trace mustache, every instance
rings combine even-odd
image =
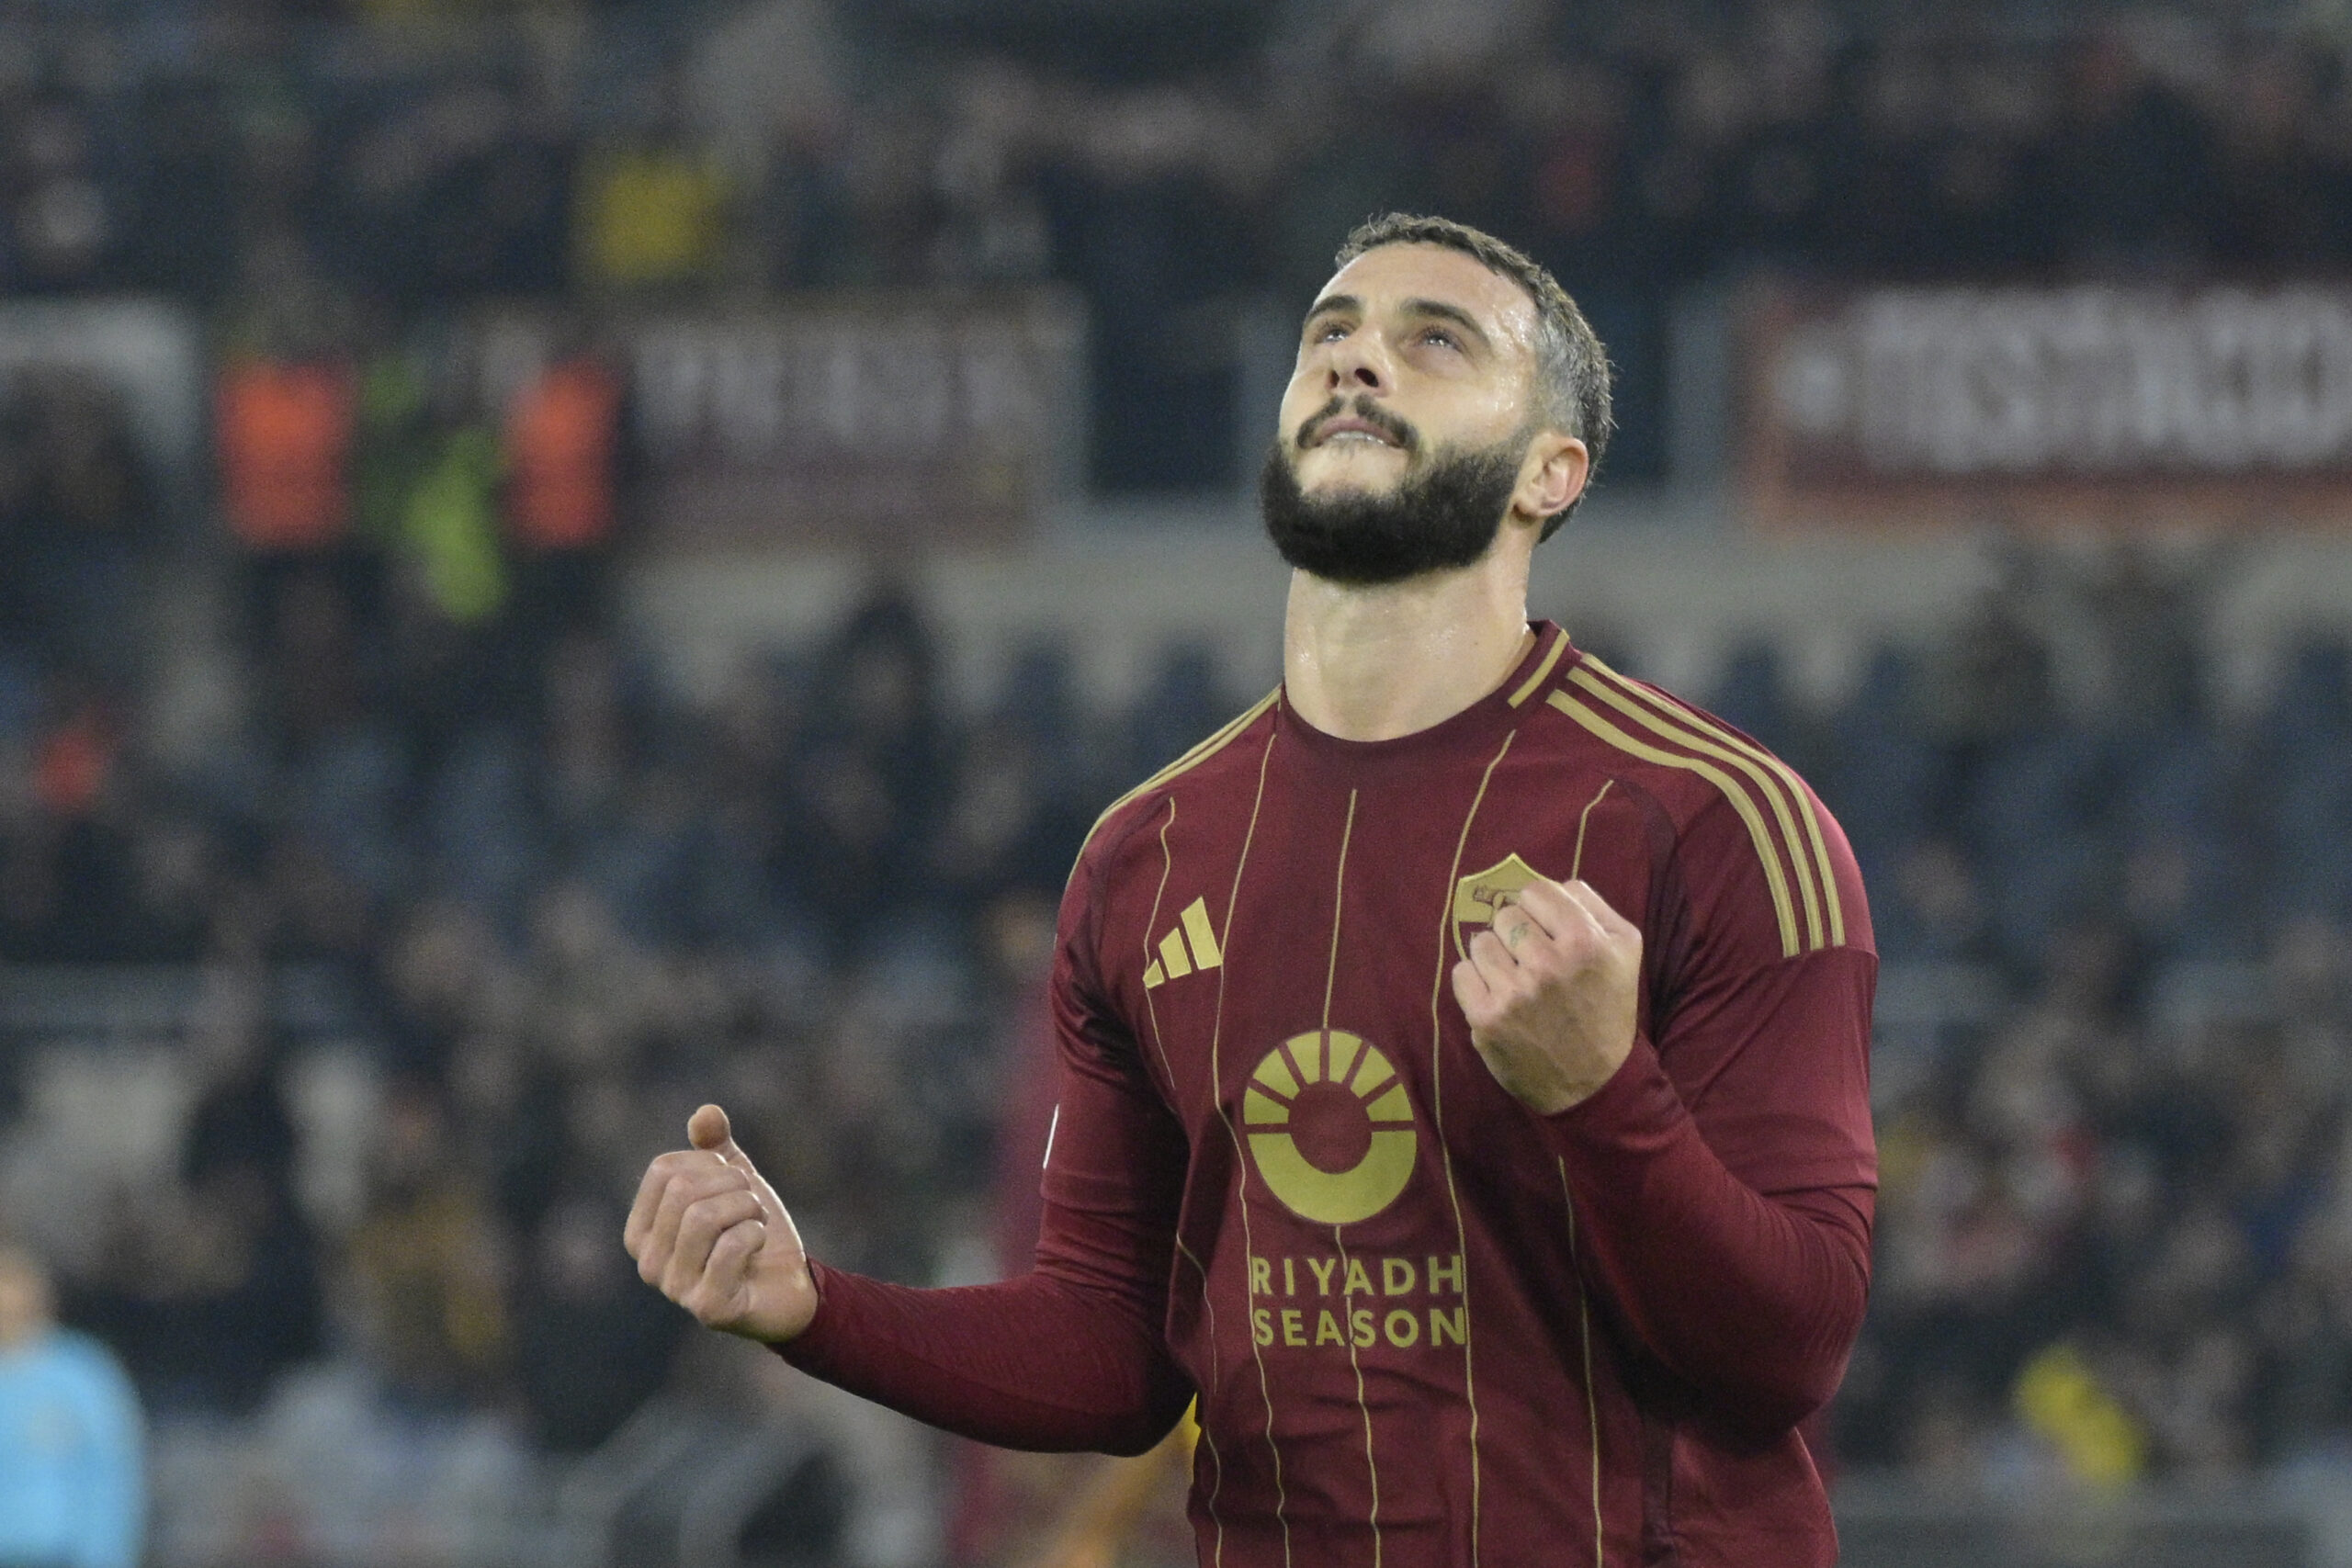
[[[1336,395],[1322,408],[1301,423],[1295,434],[1294,444],[1298,449],[1307,448],[1315,427],[1340,415],[1350,413],[1380,430],[1409,456],[1420,450],[1419,434],[1411,424],[1376,402],[1366,393],[1359,393],[1351,410],[1346,399]]]

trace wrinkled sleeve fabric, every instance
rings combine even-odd
[[[945,1430],[1005,1448],[1143,1453],[1171,1430],[1194,1392],[1168,1352],[1163,1331],[1187,1147],[1180,1126],[1143,1069],[1133,1036],[1105,1001],[1096,964],[1098,871],[1091,857],[1081,863],[1064,901],[1051,995],[1060,1094],[1043,1177],[1043,1215],[1035,1259],[1027,1276],[995,1285],[928,1290],[907,1288],[816,1265],[821,1305],[807,1331],[779,1349],[787,1360],[811,1374]]]
[[[1868,1294],[1877,1167],[1868,1098],[1869,1027],[1876,972],[1860,879],[1841,835],[1822,813],[1848,926],[1848,943],[1783,955],[1753,845],[1717,818],[1695,822],[1678,847],[1687,919],[1674,970],[1657,988],[1665,1000],[1614,1077],[1590,1099],[1544,1121],[1577,1206],[1578,1258],[1644,1348],[1695,1391],[1708,1413],[1731,1427],[1764,1435],[1790,1428],[1834,1394],[1861,1323]]]

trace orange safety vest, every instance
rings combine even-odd
[[[356,387],[350,370],[343,366],[244,360],[223,368],[216,388],[216,440],[224,508],[237,539],[256,550],[296,551],[321,548],[342,537],[350,512],[350,457],[356,428]]]
[[[609,536],[616,518],[615,462],[622,390],[617,377],[599,362],[582,357],[552,366],[518,395],[506,418],[507,513],[515,542],[530,551],[560,551],[595,545]]]

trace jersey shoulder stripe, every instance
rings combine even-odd
[[[1508,705],[1514,709],[1522,706],[1547,680],[1569,647],[1569,638],[1564,630],[1555,629],[1550,646],[1532,673],[1508,696]]]
[[[1697,731],[1750,762],[1750,777],[1759,768],[1788,808],[1788,816],[1776,815],[1787,835],[1791,861],[1809,874],[1809,881],[1818,888],[1826,928],[1826,946],[1844,946],[1846,929],[1837,869],[1822,823],[1823,807],[1797,773],[1771,752],[1702,710],[1645,683],[1624,677],[1598,660],[1588,657],[1577,674],[1589,671],[1670,721]],[[1822,937],[1815,936],[1814,946],[1825,945]]]
[[[1281,688],[1277,688],[1168,764],[1113,801],[1095,819],[1080,849],[1078,861],[1082,863],[1087,850],[1106,823],[1124,808],[1210,760],[1236,740],[1281,699]]]
[[[1754,788],[1777,825],[1804,909],[1808,950],[1844,944],[1844,921],[1834,873],[1811,794],[1795,773],[1769,752],[1691,705],[1676,701],[1645,683],[1630,680],[1590,658],[1568,676],[1570,682],[1634,723],[1679,749],[1703,754],[1735,770]]]
[[[1786,873],[1770,830],[1747,784],[1703,756],[1682,755],[1623,728],[1567,689],[1555,689],[1545,701],[1600,739],[1626,754],[1657,765],[1693,773],[1715,786],[1741,818],[1758,854],[1776,916],[1783,956],[1795,956],[1804,949]]]

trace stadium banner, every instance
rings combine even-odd
[[[1739,468],[1748,514],[1765,525],[2250,525],[2352,521],[2352,284],[2301,283],[2256,287],[1757,287],[1738,311]]]
[[[596,351],[619,371],[626,387],[637,505],[646,535],[660,545],[992,543],[1020,537],[1046,506],[1076,491],[1082,477],[1085,353],[1082,310],[1058,289],[1002,294],[870,293],[791,297],[757,306],[646,311],[605,320],[594,333]],[[477,354],[486,402],[494,408],[555,352],[556,328],[520,311],[478,323]]]

